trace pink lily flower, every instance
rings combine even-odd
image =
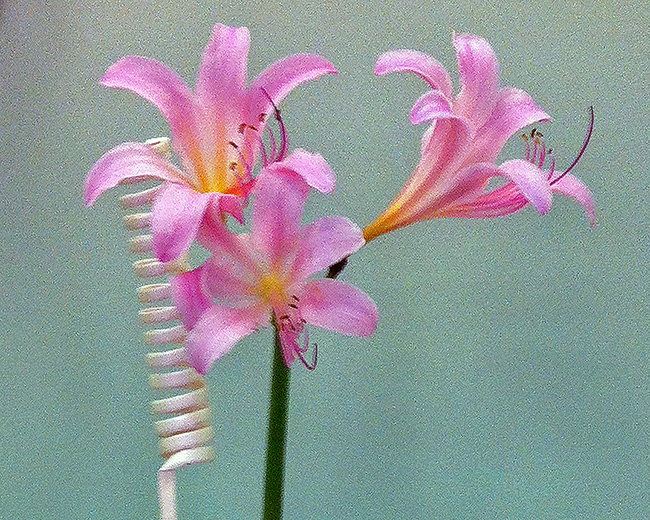
[[[306,325],[310,324],[346,335],[369,336],[375,331],[378,318],[377,307],[366,294],[346,283],[331,279],[308,280],[311,276],[350,255],[363,246],[364,241],[360,227],[343,217],[326,217],[302,228],[300,222],[304,202],[309,189],[303,180],[294,175],[263,175],[257,181],[251,234],[236,235],[229,232],[223,223],[214,220],[205,230],[204,242],[212,255],[202,267],[175,277],[171,281],[174,302],[181,314],[188,333],[186,345],[191,366],[202,374],[207,373],[213,362],[223,356],[242,338],[273,322],[278,329],[284,362],[289,368],[297,356],[309,368],[314,368],[304,358],[309,343]]]
[[[490,218],[514,213],[530,203],[543,215],[550,210],[553,191],[575,199],[584,206],[590,223],[595,223],[593,198],[588,189],[573,175],[569,174],[585,150],[593,129],[593,116],[586,140],[574,163],[565,172],[556,172],[553,158],[549,172],[542,169],[549,156],[541,134],[534,129],[529,139],[526,135],[527,151],[525,160],[510,160],[497,167],[495,160],[510,137],[533,123],[550,121],[549,117],[526,92],[512,88],[499,88],[499,68],[495,53],[487,41],[472,35],[456,35],[453,42],[457,53],[461,90],[454,98],[451,77],[440,63],[423,53],[407,50],[389,52],[379,57],[375,70],[376,75],[398,72],[413,72],[426,81],[432,90],[424,94],[412,108],[410,118],[411,124],[432,123],[422,138],[421,160],[403,189],[379,218],[364,229],[364,238],[369,241],[383,234],[419,221],[443,217],[472,218]],[[505,178],[507,184],[487,192],[489,180],[496,177]]]
[[[162,180],[163,184],[153,203],[152,216],[153,249],[160,260],[166,262],[178,257],[190,246],[204,220],[221,219],[224,211],[243,221],[243,206],[254,185],[252,170],[256,159],[261,152],[264,166],[285,160],[287,147],[286,135],[276,107],[291,90],[301,83],[336,71],[332,64],[321,57],[309,54],[293,55],[277,62],[262,72],[250,86],[246,85],[247,58],[250,40],[248,29],[216,25],[212,37],[204,50],[195,90],[191,91],[174,72],[161,63],[143,57],[126,57],[110,67],[100,82],[103,86],[130,90],[155,105],[167,120],[171,128],[173,148],[181,163],[182,169],[144,143],[124,143],[111,150],[98,161],[87,176],[84,188],[84,203],[91,206],[103,192],[124,182],[136,182],[149,179]],[[312,182],[316,172],[329,170],[320,156],[297,150],[288,159],[290,164],[302,166],[295,172]],[[272,111],[279,122],[282,138],[278,146],[271,133],[268,155],[261,136]],[[333,186],[333,178],[318,177],[314,188],[328,190]]]

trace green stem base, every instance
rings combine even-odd
[[[285,366],[283,361],[278,333],[276,328],[273,353],[273,362],[269,411],[269,422],[267,440],[263,520],[281,520],[282,516],[284,475],[289,399],[290,370]]]

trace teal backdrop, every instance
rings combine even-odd
[[[288,54],[313,51],[330,59],[341,72],[296,89],[281,106],[293,146],[322,153],[338,175],[335,193],[310,197],[305,219],[340,213],[365,226],[393,199],[418,160],[422,128],[409,125],[407,112],[426,87],[420,79],[404,75],[376,78],[372,72],[377,55],[391,49],[414,48],[436,56],[457,77],[452,32],[480,34],[492,44],[501,62],[502,84],[526,89],[555,120],[541,129],[562,166],[568,164],[583,142],[590,104],[597,115],[592,143],[575,171],[596,195],[598,226],[591,230],[580,207],[557,196],[550,214],[540,218],[530,207],[510,217],[486,221],[440,220],[421,223],[375,240],[353,258],[342,276],[371,295],[380,308],[380,328],[370,340],[313,331],[320,358],[313,374],[297,364],[292,372],[285,519],[645,520],[650,517],[650,429],[648,135],[650,82],[648,46],[650,10],[645,0],[587,2],[403,1],[210,2],[4,0],[0,5],[0,324],[0,519],[156,519],[155,475],[160,463],[148,405],[156,395],[148,386],[134,278],[117,200],[128,188],[110,191],[88,210],[80,202],[84,176],[101,154],[119,143],[166,135],[167,124],[154,108],[133,94],[101,88],[97,82],[107,68],[124,55],[144,55],[164,61],[193,86],[201,54],[215,23],[249,27],[252,38],[248,77]],[[216,432],[216,462],[178,472],[180,519],[247,519],[260,518],[272,337],[268,330],[246,339],[214,366],[208,378]],[[502,157],[522,157],[524,143],[515,137]]]

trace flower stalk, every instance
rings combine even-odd
[[[268,426],[263,515],[263,520],[280,520],[282,516],[285,460],[289,401],[290,368],[286,367],[283,359],[279,332],[276,324],[275,327],[269,411],[269,422]]]

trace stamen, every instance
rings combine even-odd
[[[267,166],[270,162],[268,158],[268,155],[265,144],[262,137],[259,133],[258,127],[252,125],[246,124],[245,126],[253,130],[257,135],[257,139],[260,149],[262,156],[262,165]],[[261,125],[266,121],[267,114],[261,112],[258,116],[258,121]]]
[[[262,163],[265,167],[268,163],[268,159],[266,149],[262,140],[260,136],[259,140],[260,144],[260,148],[262,156]]]
[[[273,156],[273,162],[281,161],[285,158],[288,147],[288,138],[285,126],[281,117],[280,111],[266,90],[263,88],[261,89],[271,104],[274,110],[274,114],[275,118],[278,122],[281,134],[280,149],[276,157],[275,152],[275,148]]]
[[[309,342],[308,331],[305,327],[304,332],[305,336],[302,348],[296,344],[295,353],[296,355],[307,369],[311,371],[316,368],[318,347],[316,343],[314,343],[314,347],[312,359],[312,363],[310,364],[305,360],[304,354],[308,352],[309,346]]]
[[[308,370],[312,371],[316,368],[317,362],[318,345],[315,342],[313,352],[312,362],[313,363],[309,364],[304,357],[303,352],[299,348],[295,351],[298,358]]]
[[[538,168],[542,169],[546,156],[546,148],[545,144],[543,140],[540,140],[541,149],[540,152],[540,156],[538,164]]]
[[[240,162],[238,163],[234,161],[229,164],[229,168],[238,180],[239,188],[242,189],[244,185],[244,181],[241,175],[236,172],[236,167],[239,163],[244,166],[248,178],[252,177],[251,176],[252,170],[252,166],[245,158],[243,153],[238,145],[234,141],[229,141],[229,145],[233,147],[236,151]],[[240,127],[241,130],[241,124]]]
[[[525,160],[528,161],[530,161],[530,148],[529,139],[527,135],[526,134],[522,134],[522,138],[524,139],[526,148]]]
[[[266,166],[271,163],[276,162],[276,143],[275,138],[273,132],[271,128],[267,127],[267,129],[269,137],[269,145],[271,149],[270,158],[269,162],[264,161],[264,166]]]
[[[241,123],[239,127],[239,133],[244,134],[247,129],[252,130],[256,135],[257,140],[260,145],[262,156],[263,161],[263,165],[266,166],[268,161],[267,160],[267,153],[262,138],[259,134],[259,130],[256,126],[249,124],[245,123]],[[266,114],[259,114],[258,119],[263,122]],[[247,166],[248,173],[251,173],[252,169],[252,166],[250,167]]]
[[[318,363],[318,344],[314,343],[314,353],[311,364],[307,363],[307,361],[304,356],[309,349],[309,332],[306,327],[302,330],[305,334],[305,338],[303,342],[302,349],[296,342],[296,347],[294,351],[296,355],[302,364],[309,370],[314,370],[316,367],[316,363]],[[302,326],[307,322],[301,318]],[[296,296],[293,297],[297,300],[299,299]]]
[[[571,171],[576,165],[584,153],[588,145],[591,138],[593,132],[594,122],[595,119],[593,106],[589,106],[590,116],[590,121],[589,126],[585,140],[579,152],[574,160],[570,166],[561,174],[555,179],[551,180],[551,185],[555,184]]]
[[[277,325],[279,330],[288,335],[283,338],[283,348],[292,350],[292,352],[308,370],[312,370],[316,367],[317,361],[317,344],[314,344],[313,358],[311,364],[306,360],[305,355],[309,350],[309,335],[306,326],[306,322],[300,315],[298,305],[300,299],[295,295],[291,295],[290,301],[285,304],[290,308],[286,310],[286,314],[277,317]],[[300,342],[300,336],[304,333],[304,339]]]
[[[296,329],[289,315],[284,315],[279,317],[279,322],[280,328],[284,333],[288,330],[291,332],[296,332]]]
[[[555,157],[553,156],[551,156],[551,167],[549,172],[548,179],[550,181],[555,172]],[[551,151],[552,150],[549,150],[549,154]]]

